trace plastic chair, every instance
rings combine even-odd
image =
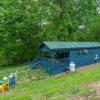
[[[7,87],[9,90],[9,85],[8,80],[4,80],[2,85],[0,85],[0,91],[3,92],[4,92]]]
[[[4,92],[4,85],[0,85],[0,92]]]
[[[10,75],[9,80],[9,86],[14,86],[16,81],[15,76],[16,75]]]

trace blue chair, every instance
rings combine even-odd
[[[15,76],[13,74],[13,76],[9,78],[9,86],[14,86],[16,82]]]

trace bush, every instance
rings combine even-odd
[[[28,73],[28,77],[33,80],[36,79],[44,79],[48,77],[49,77],[49,76],[46,71],[47,70],[45,70],[42,68],[38,66],[36,67],[38,68],[31,70],[29,70]]]

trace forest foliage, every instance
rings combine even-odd
[[[28,59],[31,59],[38,54],[37,45],[43,41],[100,41],[100,16],[97,11],[97,6],[96,0],[23,0],[4,0],[0,1],[0,48],[1,46],[0,53],[0,66],[13,65],[20,64],[28,61]]]

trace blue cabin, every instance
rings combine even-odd
[[[33,64],[31,66],[32,68],[35,64],[39,64],[42,68],[46,69],[46,71],[50,74],[56,74],[66,71],[68,68],[69,70],[69,64],[70,62],[74,62],[76,65],[76,67],[84,66],[86,65],[93,64],[99,62],[100,62],[100,43],[96,42],[44,42],[40,44],[38,48],[40,51],[41,58],[40,56],[34,59],[31,63]]]

